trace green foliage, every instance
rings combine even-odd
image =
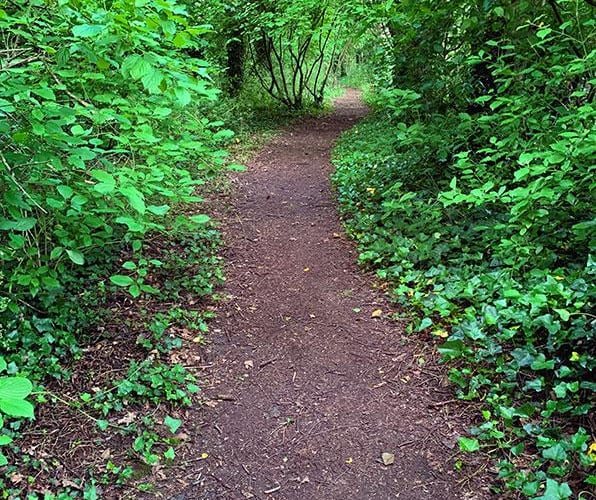
[[[181,365],[169,366],[150,358],[141,362],[132,361],[126,375],[123,379],[114,381],[112,386],[106,390],[98,393],[88,402],[92,402],[95,409],[99,410],[105,415],[112,411],[120,411],[127,405],[139,400],[158,404],[165,401],[190,405],[191,401],[190,396],[199,391],[195,378]]]
[[[10,429],[0,436],[0,445],[18,441],[25,417],[32,417],[32,406],[27,400],[32,384],[44,384],[48,376],[69,379],[69,363],[82,355],[82,347],[96,340],[103,322],[114,313],[106,308],[109,302],[124,297],[165,302],[182,294],[183,288],[198,299],[212,293],[214,284],[222,279],[216,252],[219,239],[208,216],[191,205],[202,201],[197,191],[217,176],[226,160],[222,148],[233,134],[206,114],[220,93],[211,82],[209,63],[196,56],[210,27],[192,23],[186,9],[175,0],[92,2],[40,0],[16,0],[0,7],[0,198],[0,353],[9,377],[0,377],[0,411],[11,416]],[[91,397],[76,402],[51,394],[51,404],[66,404],[107,430],[113,412],[138,404],[190,404],[190,395],[199,390],[192,375],[181,366],[168,364],[151,356],[132,361],[125,377]],[[182,343],[168,328],[187,324],[205,331],[204,313],[179,308],[156,315],[138,345],[164,354]],[[18,461],[5,469],[36,467],[15,445],[12,457]],[[157,256],[154,241],[167,241],[167,250]],[[83,497],[96,498],[95,487],[88,481]],[[54,498],[81,496],[64,487]],[[169,442],[165,457],[171,459],[174,452]],[[46,402],[44,393],[38,393],[38,401]]]
[[[5,424],[4,416],[20,418],[34,418],[34,406],[26,399],[31,393],[33,388],[32,384],[27,378],[14,376],[0,376],[0,446],[5,446],[11,444],[13,440],[9,433],[6,433],[4,428]],[[4,358],[0,356],[0,373],[6,370],[8,366]],[[8,461],[5,455],[0,450],[0,467],[7,465]]]
[[[320,108],[324,101],[325,89],[332,74],[336,73],[347,52],[346,34],[348,29],[345,5],[335,1],[320,2],[312,0],[304,0],[297,2],[282,0],[255,2],[197,0],[192,2],[194,11],[201,21],[215,26],[209,43],[204,48],[204,56],[224,69],[224,84],[233,96],[237,96],[245,86],[255,80],[261,85],[261,91],[290,109],[299,110],[310,104]]]
[[[104,8],[92,2],[66,2],[52,8],[52,16],[48,17],[45,2],[14,2],[0,14],[0,27],[12,44],[5,47],[6,57],[0,80],[0,132],[4,138],[0,152],[0,184],[3,200],[0,216],[1,245],[0,256],[6,280],[5,294],[10,301],[2,316],[7,333],[2,339],[9,360],[19,362],[31,354],[31,340],[49,334],[43,359],[33,359],[29,366],[55,366],[55,359],[76,350],[72,327],[61,313],[70,310],[69,297],[78,294],[83,280],[98,288],[93,296],[100,297],[112,286],[126,288],[132,296],[158,291],[144,281],[143,238],[150,232],[187,232],[201,230],[207,218],[171,216],[172,208],[181,203],[201,201],[194,193],[196,186],[212,176],[222,163],[223,153],[217,150],[221,125],[199,117],[190,103],[214,99],[217,92],[209,83],[205,62],[185,55],[181,50],[197,45],[197,39],[207,28],[188,24],[184,9],[172,1],[163,2],[154,10],[149,3],[121,1]],[[124,272],[115,272],[106,280],[121,247],[131,249],[136,262],[127,263]],[[27,321],[14,321],[22,313]]]
[[[437,345],[445,360],[451,361],[450,377],[463,399],[484,401],[483,421],[471,431],[474,437],[459,440],[462,451],[477,451],[487,441],[496,445],[500,476],[506,485],[533,498],[570,498],[572,488],[583,488],[595,455],[589,452],[588,416],[594,407],[594,283],[594,152],[596,148],[593,69],[595,26],[587,2],[557,2],[542,8],[521,1],[512,6],[485,3],[482,9],[465,2],[433,4],[432,10],[405,2],[396,5],[383,20],[397,28],[390,41],[404,57],[393,55],[377,62],[377,91],[369,98],[377,113],[343,138],[337,151],[335,180],[349,231],[360,243],[362,263],[376,267],[380,277],[393,283],[396,298],[421,312],[416,329],[447,340]],[[432,48],[432,39],[444,41]]]
[[[343,42],[344,25],[340,22],[339,11],[328,2],[324,3],[308,0],[300,2],[276,1],[266,8],[259,6],[249,8],[246,16],[247,22],[248,46],[252,61],[252,69],[264,89],[273,97],[289,107],[299,109],[304,106],[305,95],[309,95],[317,107],[323,104],[325,89]]]

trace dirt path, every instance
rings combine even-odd
[[[452,471],[456,437],[461,428],[445,401],[452,398],[441,370],[428,361],[433,350],[402,335],[404,324],[370,317],[375,309],[389,310],[381,293],[372,290],[372,280],[357,269],[354,246],[339,235],[341,229],[329,183],[329,152],[339,133],[367,112],[355,92],[350,91],[336,103],[336,111],[329,117],[304,121],[267,146],[253,161],[248,172],[238,177],[231,219],[226,222],[227,300],[222,303],[212,330],[213,343],[206,352],[209,384],[205,391],[211,407],[196,411],[191,445],[196,457],[208,452],[208,458],[193,462],[192,471],[174,481],[175,499],[449,499],[482,498],[486,495],[470,491]],[[380,461],[382,451],[395,454],[395,464],[385,466]]]

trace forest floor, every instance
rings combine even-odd
[[[334,112],[326,117],[304,119],[268,144],[249,164],[248,172],[235,175],[228,205],[219,208],[224,234],[227,279],[211,330],[209,346],[200,349],[206,382],[203,391],[204,405],[190,411],[183,430],[189,439],[180,451],[182,467],[167,469],[150,498],[193,499],[490,499],[484,474],[486,465],[458,454],[457,438],[470,425],[470,410],[456,402],[444,366],[438,365],[433,343],[405,334],[408,319],[389,319],[399,314],[372,277],[358,268],[356,247],[343,236],[330,183],[330,152],[339,135],[367,113],[358,93],[350,90],[336,101]],[[453,470],[458,459],[465,463],[458,473]]]

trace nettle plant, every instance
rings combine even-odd
[[[220,131],[221,123],[212,123],[196,114],[197,104],[215,99],[218,91],[210,83],[207,63],[186,53],[200,45],[200,36],[208,30],[206,26],[191,26],[185,9],[173,0],[159,2],[120,0],[107,5],[101,2],[17,0],[0,9],[0,32],[2,32],[2,61],[0,65],[0,259],[6,282],[3,292],[12,299],[2,321],[9,327],[0,342],[6,351],[26,347],[19,332],[28,325],[27,336],[43,335],[52,330],[69,330],[52,322],[50,310],[59,316],[67,296],[80,293],[80,287],[96,287],[100,296],[105,285],[125,288],[134,296],[158,291],[145,282],[148,267],[160,265],[142,257],[143,241],[148,233],[199,231],[209,221],[208,215],[171,216],[173,206],[201,201],[194,193],[222,165],[224,153],[217,147],[228,131]],[[132,252],[134,261],[128,261],[121,272],[109,271],[123,246]],[[49,341],[48,352],[56,346],[55,336],[69,337],[69,332],[54,333],[54,341]],[[24,312],[28,322],[20,323],[15,319]]]

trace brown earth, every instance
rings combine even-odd
[[[404,335],[406,321],[387,318],[394,310],[381,291],[373,289],[373,278],[358,270],[354,245],[343,237],[330,182],[330,151],[341,131],[350,127],[367,112],[356,91],[350,91],[336,102],[335,111],[329,117],[307,119],[268,144],[252,161],[247,172],[239,175],[224,226],[228,279],[212,330],[210,345],[203,354],[208,382],[204,393],[207,403],[202,409],[192,410],[183,430],[189,437],[185,466],[166,473],[163,490],[152,493],[152,498],[193,499],[478,499],[490,497],[482,476],[486,464],[467,464],[460,473],[453,472],[457,457],[457,436],[464,433],[467,422],[466,410],[453,401],[452,389],[446,385],[446,368],[437,365],[432,343]],[[394,454],[394,464],[384,465],[381,453]],[[383,316],[374,318],[371,313],[380,309]]]

